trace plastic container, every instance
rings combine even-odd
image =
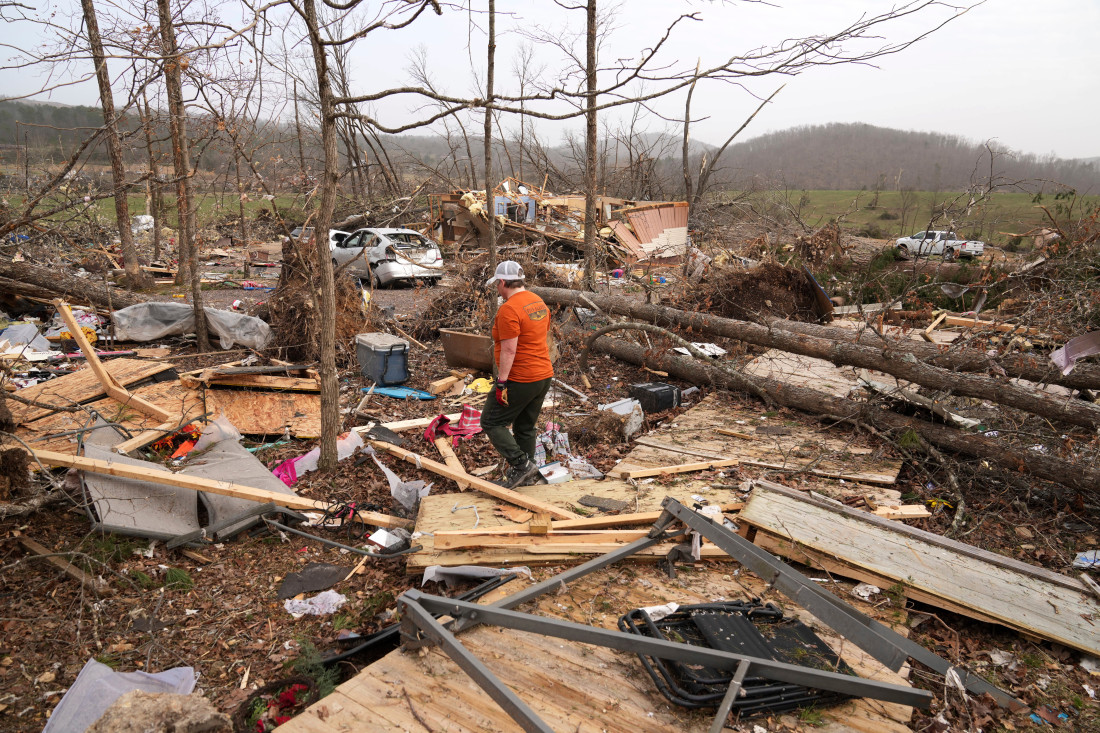
[[[645,413],[661,412],[680,405],[681,394],[678,387],[665,383],[651,382],[631,385],[630,396],[639,401]]]
[[[408,380],[407,356],[409,345],[407,341],[386,333],[373,332],[356,335],[356,349],[362,375],[382,386],[402,384]]]

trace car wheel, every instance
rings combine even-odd
[[[944,253],[944,261],[951,262],[955,261],[958,257],[958,253],[957,249],[953,248],[948,248]]]
[[[373,289],[382,289],[383,286],[376,272],[375,273],[372,269],[370,278]]]
[[[435,287],[440,283],[440,278],[428,278],[427,283],[428,287]]]
[[[899,256],[902,260],[906,260],[910,259],[910,253],[908,247],[905,245],[897,245],[897,251]]]

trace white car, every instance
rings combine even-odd
[[[896,242],[896,246],[903,257],[914,256],[942,255],[945,260],[953,260],[959,257],[977,257],[982,255],[984,251],[984,243],[976,240],[958,240],[954,232],[942,230],[930,230],[918,232],[910,237],[899,238]]]
[[[419,280],[433,287],[443,278],[443,260],[438,244],[414,230],[399,228],[362,228],[341,240],[332,250],[334,267],[347,266],[345,270],[353,276],[371,279],[375,287],[385,287],[400,282],[414,283]]]
[[[313,227],[297,227],[291,231],[291,237],[295,239],[301,239],[307,243],[313,236]],[[333,229],[329,229],[329,245],[331,250],[338,246],[340,242],[350,234],[349,232]]]

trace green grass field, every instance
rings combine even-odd
[[[942,208],[945,203],[955,212],[955,227],[961,236],[983,240],[992,244],[1005,245],[1013,239],[1012,234],[1021,234],[1036,228],[1051,225],[1040,205],[1045,206],[1058,218],[1078,218],[1087,210],[1100,207],[1100,196],[1055,199],[1052,195],[1045,196],[1038,203],[1030,193],[995,193],[966,210],[969,199],[962,193],[902,192],[880,192],[874,207],[875,192],[817,190],[791,193],[791,204],[801,204],[800,215],[805,222],[815,228],[841,216],[846,229],[869,236],[892,239],[929,228],[942,229],[950,227],[950,218],[933,217],[933,211]]]

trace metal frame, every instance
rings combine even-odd
[[[945,676],[954,671],[968,691],[976,695],[989,694],[1003,707],[1015,710],[1025,707],[1022,702],[984,679],[950,663],[945,659],[860,612],[821,588],[789,565],[729,529],[686,507],[673,498],[666,498],[662,505],[665,514],[674,517],[709,540],[740,563],[762,578],[768,580],[777,588],[816,617],[885,665],[896,671],[909,657]]]
[[[553,730],[456,638],[455,633],[482,623],[655,657],[734,670],[733,677],[710,728],[711,733],[719,733],[750,669],[775,680],[911,706],[928,707],[933,694],[923,690],[749,656],[608,630],[510,610],[517,606],[683,532],[669,527],[676,522],[702,535],[864,651],[895,671],[911,658],[946,676],[953,670],[972,694],[990,694],[1000,705],[1016,710],[1024,704],[1004,691],[954,665],[857,610],[822,589],[793,568],[737,534],[669,497],[662,503],[662,513],[647,536],[487,606],[408,590],[397,601],[402,613],[401,632],[406,647],[413,648],[429,644],[438,645],[528,733],[549,733]],[[453,618],[447,627],[435,618],[444,614]]]

